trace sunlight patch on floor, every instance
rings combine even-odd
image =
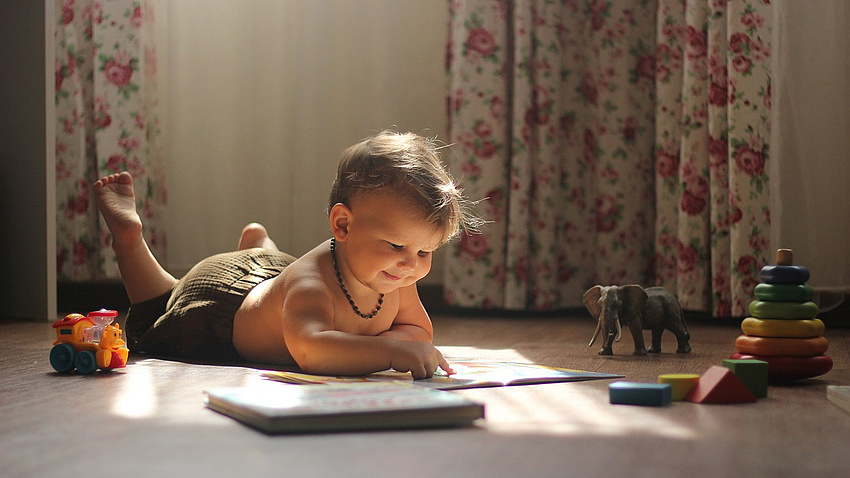
[[[480,360],[527,363],[534,363],[515,349],[482,349],[474,347],[464,346],[440,346],[437,347],[450,364],[453,360],[457,361]]]
[[[118,389],[112,398],[111,413],[127,418],[140,419],[154,416],[157,412],[158,407],[157,392],[152,371],[145,365],[145,361],[141,361],[129,366]]]
[[[534,433],[539,434],[613,436],[644,435],[683,439],[696,438],[696,432],[694,428],[677,424],[672,410],[676,407],[685,405],[674,403],[666,407],[648,407],[617,405],[610,405],[607,386],[613,380],[605,380],[592,383],[605,383],[604,387],[583,382],[531,385],[485,389],[465,390],[463,394],[486,404],[487,416],[483,424],[488,430],[501,433]],[[442,346],[438,348],[448,360],[479,360],[535,363],[515,349],[481,349],[463,346]]]
[[[528,433],[557,435],[628,436],[654,436],[681,439],[694,439],[698,434],[694,428],[676,423],[672,411],[673,407],[684,406],[676,403],[665,407],[650,407],[610,405],[606,385],[604,390],[588,387],[581,383],[553,385],[536,385],[489,390],[489,396],[470,397],[485,401],[487,408],[486,428],[490,431],[501,433]]]

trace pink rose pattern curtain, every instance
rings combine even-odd
[[[656,281],[676,293],[685,308],[708,311],[719,317],[746,315],[760,268],[772,258],[769,249],[770,219],[767,169],[770,101],[770,9],[767,0],[694,1],[664,0],[659,3],[656,83],[658,99],[656,109]]]
[[[134,175],[138,208],[145,224],[145,235],[154,253],[162,259],[166,239],[156,220],[165,203],[165,187],[163,173],[156,73],[157,61],[153,38],[154,6],[152,0],[57,0],[55,95],[56,101],[57,253],[57,268],[60,279],[79,281],[118,277],[117,267],[106,227],[94,207],[91,186],[99,177],[125,169]]]
[[[451,34],[448,46],[450,141],[457,156],[455,168],[471,198],[482,198],[479,213],[492,222],[478,235],[466,235],[450,246],[445,279],[447,302],[455,306],[542,310],[581,306],[582,293],[592,284],[660,284],[677,293],[685,309],[711,311],[715,316],[742,315],[757,278],[757,268],[765,262],[769,222],[766,168],[769,100],[768,64],[769,6],[759,1],[542,1],[472,1],[451,1]]]

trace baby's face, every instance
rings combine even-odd
[[[346,241],[348,267],[357,279],[375,291],[385,293],[410,285],[427,275],[431,268],[432,254],[443,242],[443,233],[426,220],[419,208],[411,200],[389,193],[375,192],[359,195],[352,199],[350,207],[353,216]]]

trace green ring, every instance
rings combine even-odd
[[[813,286],[806,284],[776,284],[760,283],[755,287],[754,294],[757,299],[764,301],[795,302],[803,302],[810,301],[813,296]]]
[[[776,302],[755,300],[749,303],[749,311],[751,315],[757,318],[768,319],[810,319],[816,317],[819,311],[817,304],[810,302]]]

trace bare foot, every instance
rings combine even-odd
[[[274,251],[280,251],[274,241],[270,238],[266,229],[262,224],[256,223],[249,223],[243,228],[238,245],[238,250],[242,250],[256,247],[263,248]]]
[[[113,247],[135,246],[142,237],[142,224],[141,219],[136,210],[135,197],[132,177],[127,171],[102,178],[95,183],[93,187],[96,205],[103,217],[113,237]]]

